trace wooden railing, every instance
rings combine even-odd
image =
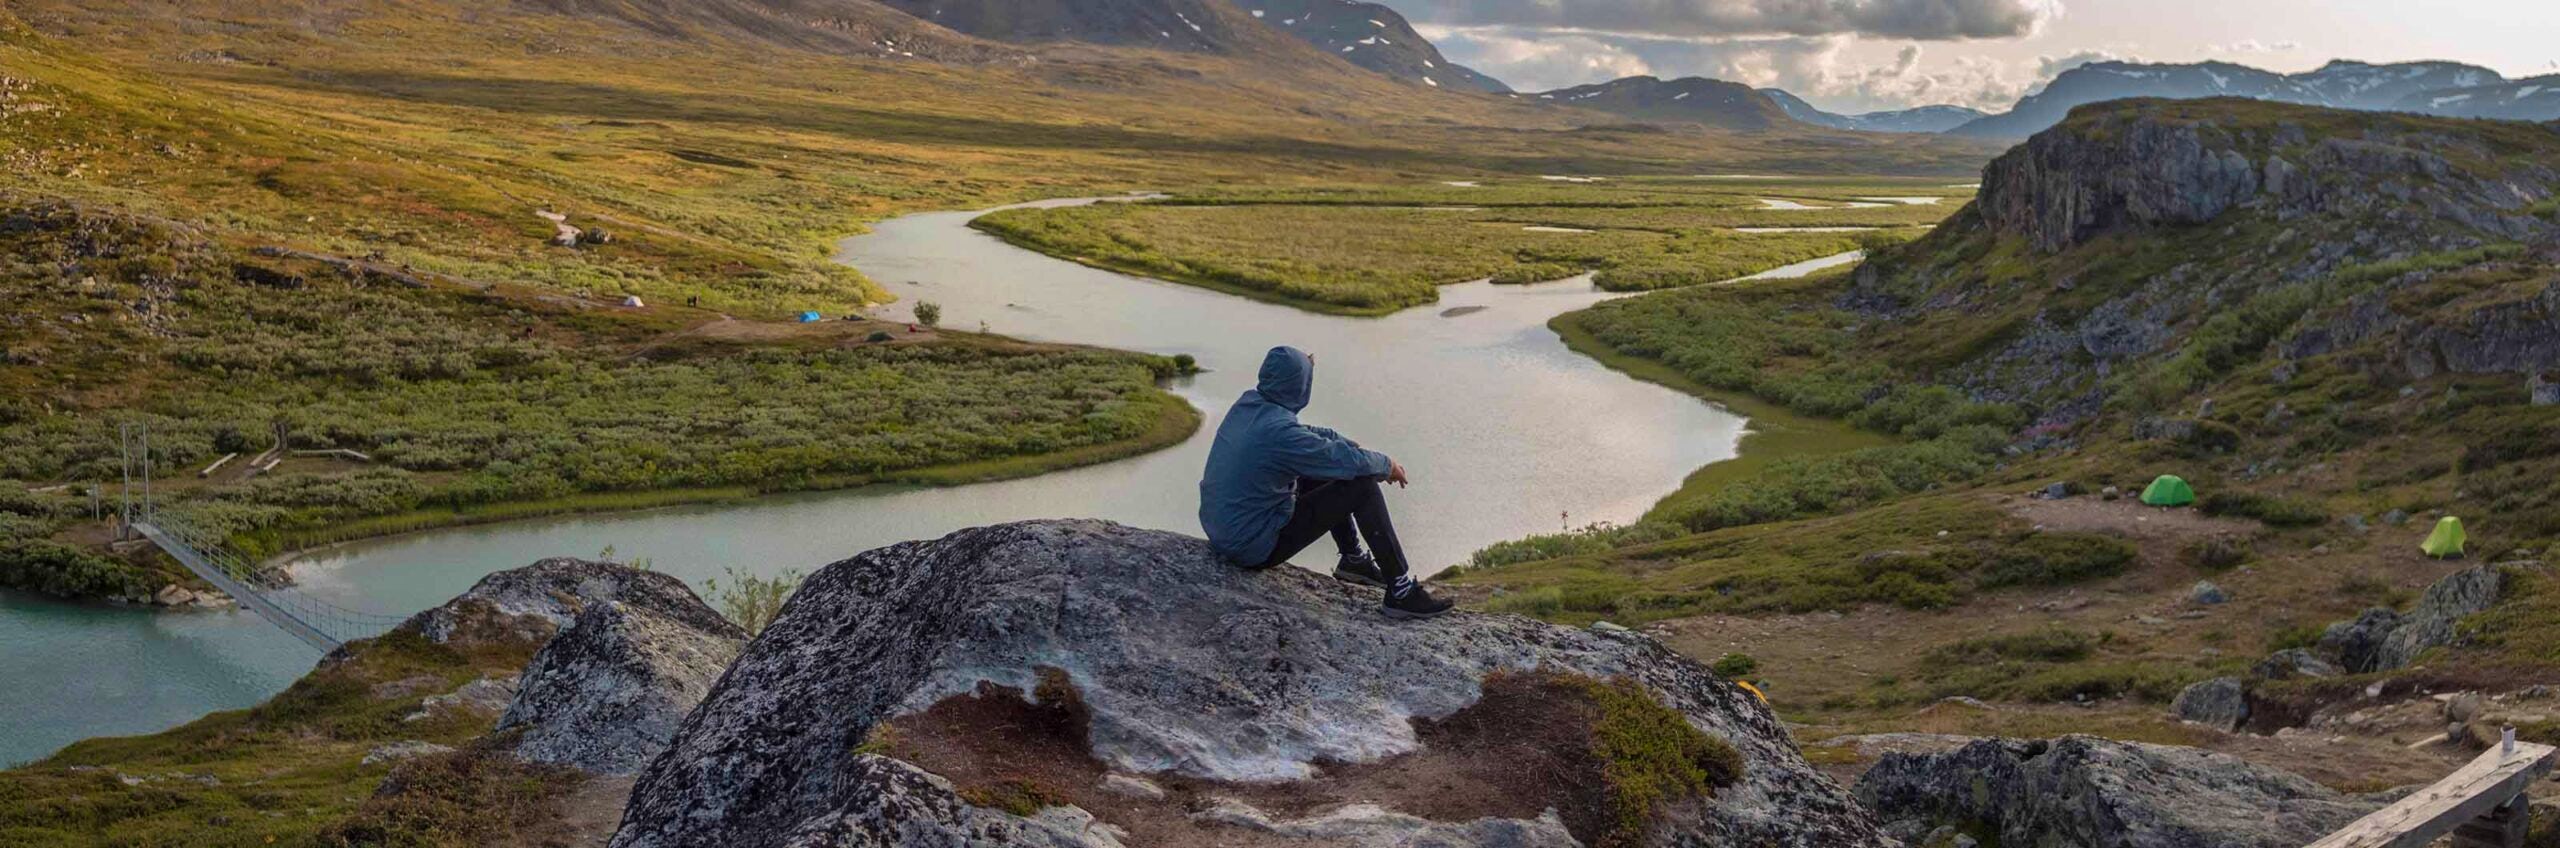
[[[2557,751],[2553,746],[2513,741],[2513,729],[2508,729],[2503,741],[2440,781],[2360,819],[2309,846],[2313,848],[2421,848],[2444,836],[2453,835],[2456,848],[2520,848],[2530,823],[2525,788],[2552,769]]]

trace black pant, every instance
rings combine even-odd
[[[1357,553],[1364,536],[1382,573],[1391,581],[1408,574],[1408,565],[1392,525],[1379,481],[1374,479],[1330,480],[1300,479],[1291,517],[1279,532],[1272,553],[1260,567],[1270,567],[1287,561],[1322,536],[1330,534],[1341,554]]]

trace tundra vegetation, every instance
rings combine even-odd
[[[2047,143],[2116,144],[2144,133],[2194,131],[2255,161],[2367,155],[2441,164],[2413,198],[2395,167],[2341,165],[2320,177],[2325,195],[2257,199],[2204,223],[2119,225],[2040,249],[2026,230],[2044,210],[2009,198],[1966,206],[1925,238],[1880,252],[1854,273],[1663,292],[1602,304],[1553,322],[1569,344],[1647,380],[1843,422],[1888,441],[1758,463],[1743,473],[1704,471],[1638,521],[1489,545],[1448,579],[1482,606],[1560,621],[1647,625],[1696,656],[1747,648],[1776,707],[1817,732],[1915,729],[2025,735],[2070,731],[2193,744],[2205,740],[2163,711],[2184,684],[2250,671],[2269,651],[2316,646],[2322,628],[2373,606],[2407,607],[2428,584],[2463,565],[2423,558],[2416,545],[2437,515],[2462,516],[2474,561],[2507,562],[2508,594],[2417,669],[2306,683],[2252,682],[2269,693],[2560,679],[2560,652],[2534,616],[2553,593],[2541,562],[2560,538],[2560,451],[2550,447],[2560,408],[2532,395],[2532,352],[2548,349],[2554,272],[2548,170],[2560,159],[2560,136],[2526,125],[2342,113],[2229,101],[2084,108]],[[2192,510],[2149,510],[2132,498],[2160,473],[2184,476],[2201,495]],[[2006,710],[1923,711],[1951,695],[2012,704]],[[2509,203],[2476,186],[2527,185],[2544,200]],[[2210,603],[2189,589],[2206,577],[2221,587]],[[1870,649],[1843,657],[1844,639]]]
[[[1824,182],[1718,180],[1689,177],[1630,177],[1588,184],[1534,179],[1464,181],[1470,186],[1335,186],[1288,190],[1204,190],[1152,202],[1003,210],[981,217],[972,225],[1023,246],[1105,267],[1338,313],[1378,314],[1436,301],[1438,285],[1484,279],[1511,284],[1547,282],[1590,272],[1599,287],[1620,292],[1672,288],[1733,279],[1804,260],[1906,242],[1959,205],[1970,190],[1947,188],[1942,178]],[[1931,205],[1853,200],[1868,196],[1945,198]],[[1761,199],[1783,197],[1806,209],[1771,209]],[[1750,232],[1753,227],[1834,232]]]
[[[1275,77],[1245,58],[1097,48],[1060,61],[1021,62],[986,44],[920,58],[780,50],[710,34],[681,39],[564,8],[491,18],[457,4],[390,4],[337,9],[319,29],[292,4],[222,3],[219,29],[167,8],[37,1],[0,11],[0,55],[9,99],[0,112],[0,292],[12,304],[0,337],[0,473],[0,584],[71,596],[125,596],[183,578],[165,563],[102,555],[92,498],[111,504],[116,423],[149,423],[164,490],[251,554],[434,525],[888,480],[960,481],[1106,459],[1178,441],[1195,415],[1151,381],[1181,367],[1150,357],[854,321],[780,327],[804,309],[838,317],[894,298],[890,289],[828,259],[831,241],[889,214],[1165,186],[1282,193],[1332,185],[1528,181],[1548,171],[1662,174],[1772,170],[1810,155],[1859,173],[1957,174],[1989,150],[1979,144],[1833,134],[1792,138],[1587,127],[1577,116],[1494,98],[1429,93],[1352,68],[1306,67]],[[280,420],[298,448],[355,450],[373,461],[296,456],[253,478],[242,472]],[[1836,187],[1808,184],[1788,194],[1819,205]],[[235,451],[243,457],[203,480],[191,473]]]

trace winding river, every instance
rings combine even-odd
[[[903,299],[941,303],[946,324],[1029,338],[1196,356],[1208,371],[1171,387],[1209,416],[1200,434],[1178,446],[1131,459],[1024,479],[948,488],[882,488],[785,496],[747,502],[465,527],[363,542],[309,554],[291,565],[307,590],[348,606],[407,613],[445,600],[487,573],[558,555],[594,556],[607,547],[697,584],[730,568],[759,575],[812,569],[873,547],[991,522],[1082,515],[1195,534],[1195,483],[1219,414],[1250,383],[1264,350],[1285,342],[1314,352],[1321,362],[1308,421],[1334,427],[1396,457],[1412,470],[1414,486],[1391,494],[1409,553],[1425,572],[1456,562],[1488,542],[1597,521],[1631,521],[1696,467],[1734,455],[1744,419],[1689,396],[1634,380],[1569,351],[1544,325],[1550,317],[1610,298],[1584,279],[1523,287],[1472,283],[1443,287],[1441,303],[1380,318],[1340,318],[1091,268],[1015,248],[966,227],[974,211],[903,216],[841,243],[837,260],[859,267]],[[164,614],[0,596],[0,764],[32,759],[82,737],[155,731],[212,711],[254,705],[311,668],[311,650],[245,612]],[[1796,274],[1855,258],[1843,256],[1781,269]],[[1302,561],[1330,557],[1322,544]]]

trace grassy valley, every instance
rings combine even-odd
[[[888,18],[823,32],[704,16],[670,29],[582,6],[518,12],[459,0],[432,4],[217,4],[229,27],[205,28],[161,7],[36,2],[0,14],[6,73],[6,285],[13,300],[0,388],[0,478],[16,479],[2,543],[8,585],[71,596],[129,596],[174,579],[164,566],[98,551],[92,497],[111,502],[116,423],[149,422],[169,492],[252,553],[446,523],[897,480],[963,481],[1105,459],[1178,441],[1195,417],[1152,384],[1169,361],[838,319],[893,297],[859,272],[827,261],[830,241],[890,213],[1162,186],[1243,192],[1561,172],[1662,173],[1776,169],[1809,156],[1883,171],[1960,172],[1979,146],[1833,133],[1792,138],[1593,127],[1587,116],[1492,97],[1424,91],[1332,61],[1269,75],[1264,57],[1062,45],[1046,56]],[[227,454],[264,452],[281,421],[298,449],[355,451],[372,461],[292,456],[265,475],[184,476]],[[1841,248],[1846,238],[1770,237],[1770,260]],[[820,326],[787,323],[803,309],[827,316]]]

